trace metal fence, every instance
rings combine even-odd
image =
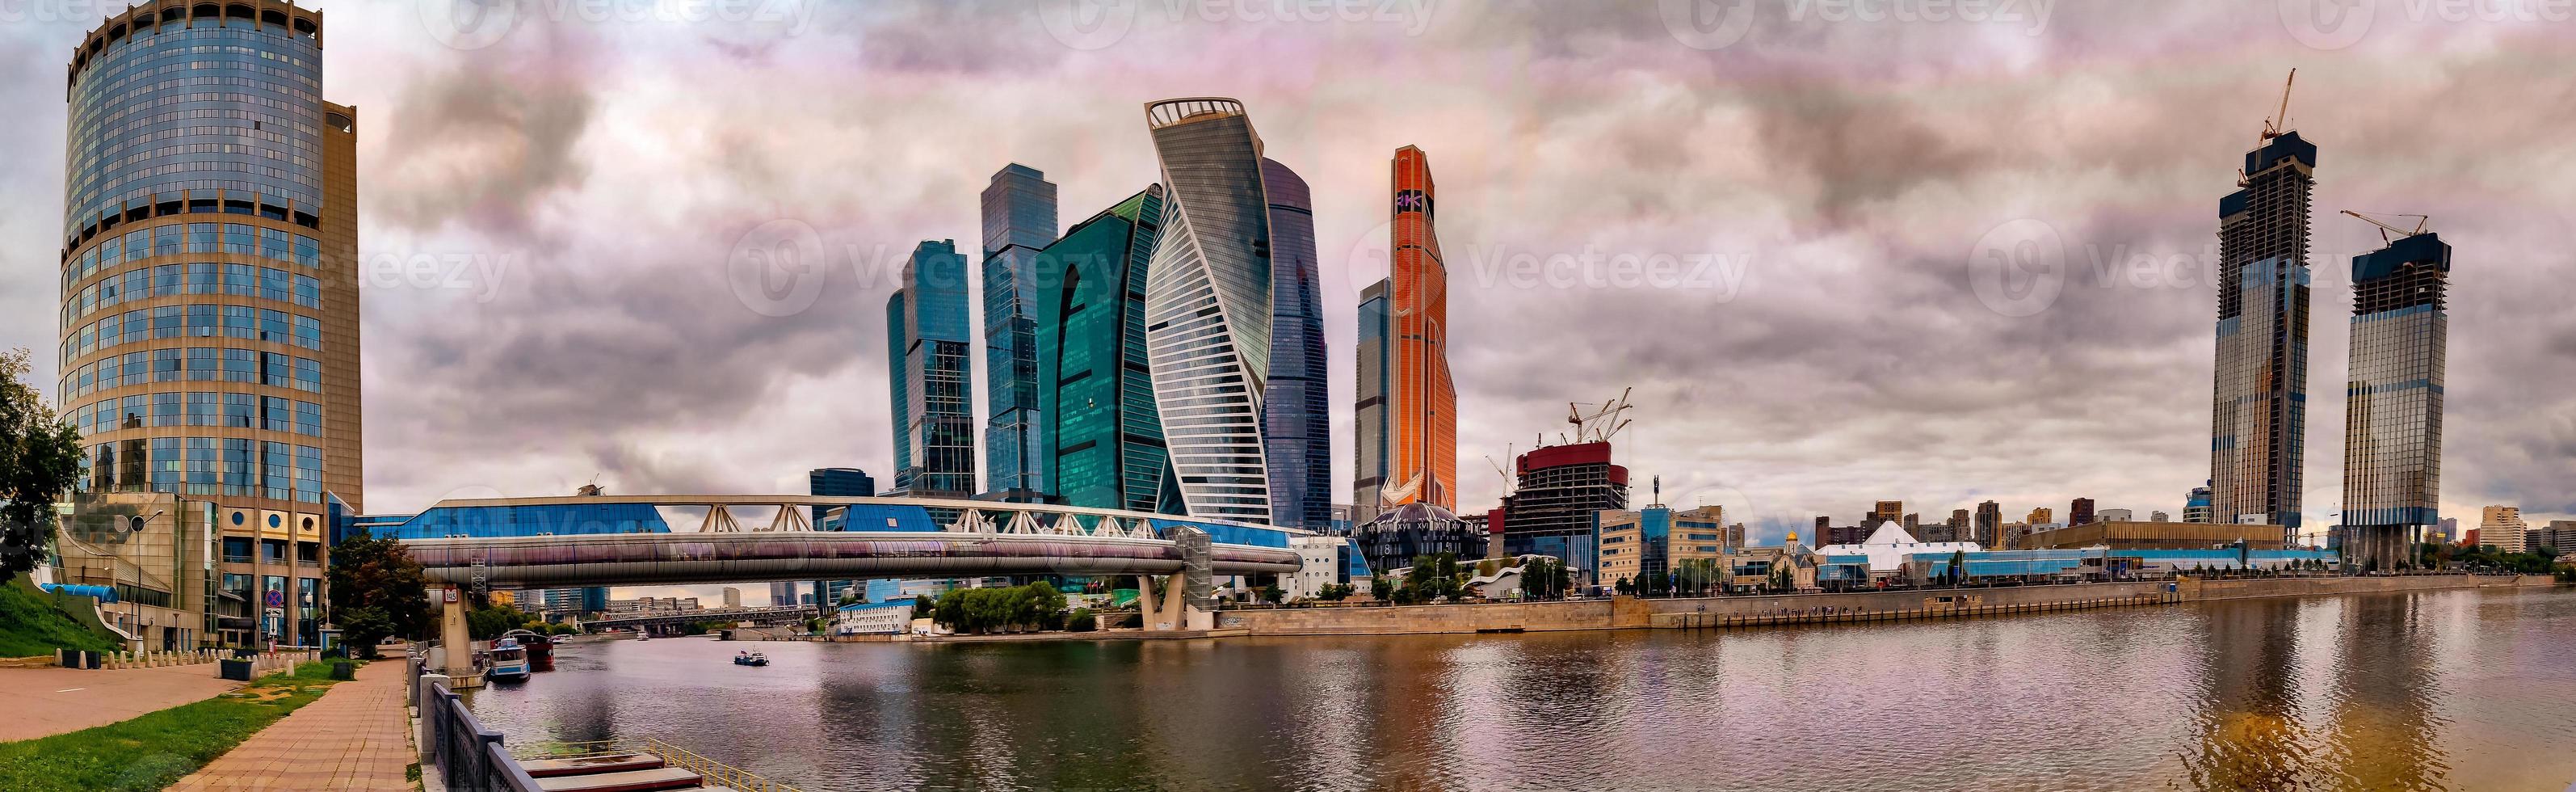
[[[421,752],[424,763],[436,765],[448,790],[480,792],[541,792],[542,788],[503,746],[503,734],[480,723],[466,708],[458,695],[441,682],[421,680],[422,658],[412,658],[413,684],[422,730]]]

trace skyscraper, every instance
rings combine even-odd
[[[1153,185],[1076,225],[1040,253],[1040,270],[1058,273],[1036,302],[1039,414],[1050,427],[1049,460],[1043,471],[1053,493],[1070,506],[1179,514],[1182,508],[1157,409],[1146,351],[1145,300],[1148,264],[1162,220],[1164,190]]]
[[[1387,478],[1379,494],[1390,505],[1418,501],[1454,509],[1456,499],[1456,393],[1447,358],[1447,284],[1445,266],[1435,231],[1436,191],[1426,154],[1414,146],[1399,148],[1391,159],[1390,320],[1390,347]]]
[[[2001,539],[2002,512],[1998,502],[1991,500],[1979,502],[1974,517],[1974,526],[1971,540],[1991,549],[2000,547]]]
[[[1318,273],[1310,193],[1305,182],[1286,166],[1266,158],[1262,160],[1264,194],[1267,198],[1273,272],[1272,343],[1262,422],[1273,524],[1321,531],[1329,526],[1332,506],[1330,405],[1326,349],[1318,296]]]
[[[809,471],[809,495],[839,497],[870,497],[876,494],[874,479],[860,468],[815,468]],[[812,507],[810,524],[815,530],[834,531],[852,530],[847,518],[847,507]],[[852,580],[814,580],[819,600],[837,601],[838,593],[854,585]],[[777,596],[779,584],[772,584],[773,599]],[[793,584],[782,584],[789,586],[788,599],[793,599]],[[866,526],[856,530],[869,530]]]
[[[1354,412],[1354,466],[1353,499],[1363,509],[1376,509],[1382,506],[1381,490],[1388,479],[1389,382],[1390,362],[1390,281],[1383,279],[1363,289],[1357,311],[1355,403]]]
[[[986,487],[1006,499],[1030,499],[1051,490],[1042,474],[1051,438],[1040,410],[1034,307],[1053,276],[1036,268],[1037,252],[1055,240],[1057,227],[1056,186],[1035,169],[1013,163],[996,172],[982,193],[983,303],[989,419],[986,430]]]
[[[2285,539],[2296,540],[2301,522],[2302,480],[2310,275],[2307,262],[2310,202],[2317,149],[2294,132],[2267,131],[2259,146],[2247,154],[2238,189],[2220,201],[2220,294],[2214,374],[2211,482],[2214,522],[2284,525]]]
[[[1264,523],[1272,519],[1261,423],[1271,350],[1272,282],[1268,203],[1262,184],[1261,143],[1239,101],[1223,98],[1184,98],[1149,103],[1145,108],[1167,191],[1164,220],[1149,267],[1146,302],[1147,344],[1158,409],[1189,515]]]
[[[2346,533],[2342,546],[2347,557],[2385,569],[2410,559],[2419,528],[2437,523],[2446,358],[2447,316],[2444,300],[2452,250],[2431,232],[2399,238],[2382,249],[2353,258],[2354,309],[2351,321],[2341,525]]]
[[[363,510],[355,110],[323,100],[322,13],[283,3],[212,5],[145,1],[120,11],[84,36],[68,66],[68,124],[60,275],[62,287],[59,404],[84,437],[78,490],[178,492],[213,503],[224,552],[216,569],[222,590],[252,605],[258,639],[317,645],[324,621],[327,504],[335,498],[351,515]]]
[[[920,242],[903,272],[903,284],[889,300],[890,376],[896,452],[895,489],[914,496],[964,498],[975,493],[974,429],[965,257],[955,251],[953,240]]]

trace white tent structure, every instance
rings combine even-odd
[[[1884,523],[1861,543],[1828,545],[1814,551],[1822,556],[1867,556],[1871,574],[1901,572],[1907,556],[1917,554],[1948,554],[1957,552],[1980,553],[1984,549],[1975,542],[1952,542],[1930,543],[1921,542],[1895,522]]]

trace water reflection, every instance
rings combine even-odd
[[[726,661],[738,646],[701,639],[571,645],[558,651],[558,672],[472,695],[476,709],[515,740],[658,736],[812,791],[896,789],[2254,789],[2560,789],[2576,778],[2576,618],[2576,593],[2534,590],[2271,600],[1924,624],[1828,626],[1726,633],[1674,631],[958,646],[764,644],[773,664],[743,669]]]

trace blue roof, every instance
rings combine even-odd
[[[2440,241],[2437,233],[2428,232],[2405,237],[2389,243],[2383,249],[2352,257],[2352,276],[2355,283],[2390,276],[2405,264],[2426,263],[2437,265],[2440,271],[2447,272],[2451,269],[2451,247]]]

